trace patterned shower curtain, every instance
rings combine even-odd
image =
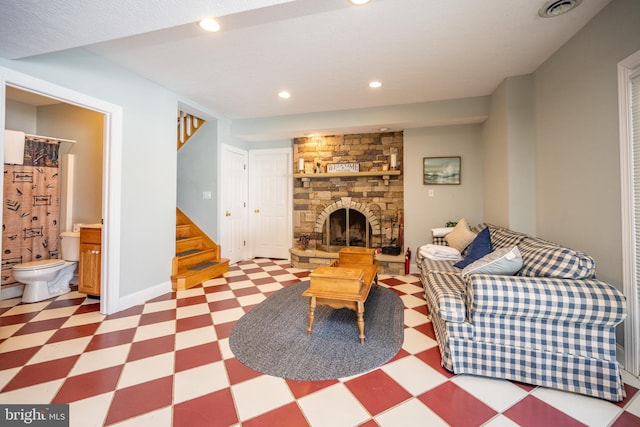
[[[9,286],[17,283],[12,274],[12,266],[19,263],[52,258],[58,258],[59,226],[59,164],[58,159],[59,141],[54,139],[28,136],[25,138],[24,165],[4,164],[4,190],[2,242],[2,286]]]

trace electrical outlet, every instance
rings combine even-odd
[[[429,189],[428,192],[428,197],[434,197],[434,191],[433,189]]]

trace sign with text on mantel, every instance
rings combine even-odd
[[[331,164],[327,164],[327,173],[348,172],[359,172],[359,163],[335,163]]]

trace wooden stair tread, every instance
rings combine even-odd
[[[192,274],[196,272],[205,270],[206,268],[215,267],[220,265],[227,264],[228,266],[228,259],[222,259],[218,260],[209,260],[201,262],[196,264],[180,266],[178,270],[173,276],[183,276]]]
[[[188,270],[196,270],[198,271],[208,267],[217,265],[220,263],[216,261],[210,261],[196,265],[188,267]]]
[[[193,249],[185,251],[176,254],[176,256],[180,257],[184,257],[195,254],[203,252],[203,250],[201,249]]]
[[[229,259],[220,258],[220,247],[201,230],[185,215],[177,208],[176,213],[176,255],[173,261],[171,281],[173,290],[182,290],[190,288],[210,279],[221,276],[229,270]]]
[[[229,259],[222,259],[214,265],[210,265],[205,267],[200,270],[189,270],[181,271],[176,275],[172,276],[172,286],[175,291],[181,290],[185,290],[198,285],[206,281],[224,275],[229,269]]]
[[[219,260],[219,256],[217,251],[213,249],[207,248],[202,249],[195,249],[182,252],[176,255],[179,265],[188,266],[196,265],[204,262],[211,261],[215,261]]]
[[[201,241],[203,237],[199,236],[177,236],[176,239],[178,241]]]

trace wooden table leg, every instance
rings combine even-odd
[[[314,313],[316,305],[316,297],[312,295],[309,299],[308,323],[307,334],[309,336],[311,335],[312,331],[312,327],[314,319]]]
[[[365,337],[364,332],[364,303],[362,302],[358,302],[357,305],[357,323],[359,332],[359,336],[361,344],[364,344]]]

